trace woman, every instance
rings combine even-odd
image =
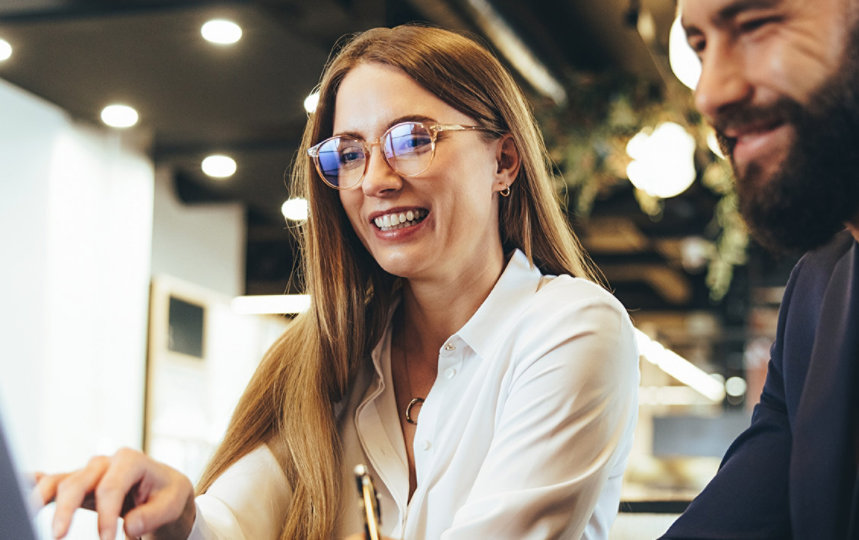
[[[56,532],[64,533],[71,512],[88,492],[95,491],[101,530],[108,536],[133,485],[125,527],[133,537],[156,529],[162,537],[331,538],[362,531],[351,474],[356,464],[366,463],[379,489],[383,534],[400,538],[604,538],[614,517],[636,415],[637,357],[630,321],[619,302],[592,281],[593,274],[560,209],[548,171],[545,148],[523,96],[497,59],[471,40],[440,29],[406,26],[361,33],[335,54],[322,75],[319,106],[308,122],[293,175],[293,190],[309,200],[310,216],[303,230],[304,280],[313,302],[268,352],[239,403],[225,438],[201,480],[195,504],[186,478],[132,450],[96,460],[66,478],[57,495]],[[51,499],[59,477],[47,477],[39,484],[44,498]]]

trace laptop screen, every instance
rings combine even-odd
[[[26,502],[25,491],[21,481],[20,473],[15,466],[0,417],[0,539],[36,540],[36,536],[34,531],[32,518]]]

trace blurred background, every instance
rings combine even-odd
[[[4,254],[0,274],[5,300],[0,335],[7,348],[0,357],[0,407],[20,462],[28,469],[63,469],[80,465],[94,452],[110,452],[123,445],[142,448],[195,477],[220,438],[233,405],[264,351],[304,303],[290,278],[297,263],[293,230],[301,220],[302,202],[291,197],[284,179],[313,105],[313,92],[330,50],[342,36],[372,27],[418,21],[470,33],[491,48],[510,69],[530,99],[554,162],[558,191],[575,230],[640,331],[642,383],[639,429],[624,488],[624,513],[679,513],[713,474],[728,444],[746,425],[761,388],[783,286],[794,259],[772,257],[749,239],[738,216],[729,170],[691,101],[696,67],[675,30],[675,0],[427,0],[117,1],[0,0],[0,234]],[[273,294],[278,304],[268,308],[259,302]]]

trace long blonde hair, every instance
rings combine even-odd
[[[357,372],[369,361],[369,353],[382,336],[398,279],[382,270],[359,242],[340,203],[338,193],[321,182],[305,150],[332,133],[335,97],[343,77],[358,63],[371,62],[396,67],[451,106],[499,133],[511,133],[521,158],[520,172],[509,197],[500,199],[500,232],[505,251],[519,247],[543,273],[567,274],[596,280],[595,274],[563,214],[551,180],[546,148],[529,106],[512,77],[492,54],[470,38],[437,28],[407,25],[393,28],[377,28],[356,35],[332,55],[321,78],[317,111],[309,118],[291,177],[291,193],[308,199],[310,216],[301,230],[300,241],[303,257],[302,280],[311,300],[310,310],[297,317],[265,356],[236,408],[224,439],[199,483],[198,492],[204,492],[227,467],[261,443],[269,443],[285,470],[294,495],[280,538],[330,538],[338,511],[340,468],[340,446],[332,405],[346,397]]]

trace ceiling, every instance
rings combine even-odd
[[[178,195],[188,204],[218,201],[239,201],[248,208],[247,291],[254,294],[283,292],[293,265],[292,246],[279,206],[288,196],[282,177],[294,156],[306,118],[302,101],[315,86],[330,49],[340,36],[376,26],[422,21],[482,35],[503,57],[503,46],[476,14],[487,7],[504,20],[526,46],[573,93],[576,76],[615,70],[665,85],[667,36],[675,7],[674,0],[356,0],[186,1],[124,0],[87,2],[55,0],[0,0],[0,36],[16,46],[13,60],[0,65],[0,77],[62,107],[79,120],[96,124],[101,107],[114,100],[133,104],[141,115],[141,127],[153,134],[152,156],[156,164],[172,170]],[[586,225],[576,225],[595,260],[603,268],[617,296],[634,311],[722,311],[725,305],[710,302],[702,270],[680,264],[685,239],[700,234],[712,219],[716,197],[702,188],[666,202],[662,220],[654,221],[641,212],[629,187],[598,200]],[[243,37],[235,46],[214,46],[200,39],[200,25],[214,17],[228,17],[243,26]],[[228,181],[214,181],[200,172],[200,159],[212,152],[230,153],[238,163],[238,172]],[[656,37],[646,45],[639,31],[643,22],[652,21]],[[540,94],[513,68],[529,95]]]

